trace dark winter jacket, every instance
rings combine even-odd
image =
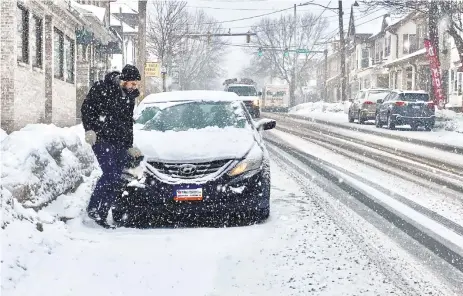
[[[85,131],[93,130],[97,135],[97,143],[105,142],[127,149],[133,146],[133,112],[135,104],[135,100],[139,95],[139,91],[135,90],[126,94],[120,86],[120,79],[119,81],[120,72],[114,71],[106,75],[104,80],[100,81],[94,83],[84,101],[81,109],[82,117],[82,121]]]

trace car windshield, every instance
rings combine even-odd
[[[404,93],[406,94],[402,94],[399,96],[399,100],[403,101],[412,102],[416,102],[423,101],[425,102],[429,101],[429,95],[424,93]]]
[[[156,115],[160,110],[160,108],[159,107],[151,106],[153,107],[148,107],[143,110],[140,115],[135,121],[135,123],[140,124],[144,124],[146,123]]]
[[[237,94],[239,96],[257,96],[257,93],[255,88],[251,86],[232,86],[228,87],[228,92],[233,92]]]
[[[250,128],[250,123],[247,118],[240,102],[207,102],[190,101],[184,102],[161,109],[150,119],[144,125],[143,130],[168,131],[185,131],[191,129],[202,129],[210,127],[216,127],[223,128],[227,127],[244,128]]]

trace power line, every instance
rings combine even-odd
[[[240,21],[245,20],[257,18],[273,14],[285,11],[293,8],[294,7],[290,7],[288,8],[287,8],[279,10],[264,14],[257,15],[249,17],[244,18],[236,19],[231,20],[214,22],[206,23],[202,23],[202,25],[219,24],[227,23],[232,22]],[[197,24],[191,24],[194,25],[199,25]]]

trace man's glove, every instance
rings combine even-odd
[[[144,158],[141,152],[138,148],[134,147],[128,149],[128,154],[130,157],[129,162],[128,160],[127,167],[130,168],[135,168],[139,166],[143,159]]]
[[[85,132],[85,141],[92,146],[96,143],[97,137],[96,133],[92,130],[88,130],[90,131]]]
[[[138,158],[142,156],[142,152],[137,148],[136,147],[132,147],[128,149],[128,154],[134,158]]]

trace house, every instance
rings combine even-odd
[[[79,85],[89,83],[98,76],[102,76],[100,72],[91,71],[91,66],[87,66],[88,72],[81,69],[87,62],[95,64],[101,62],[106,65],[108,49],[112,47],[111,42],[115,41],[114,34],[105,24],[98,21],[99,17],[93,15],[92,10],[88,13],[75,6],[73,0],[42,1],[38,0],[3,0],[0,7],[1,29],[1,37],[2,45],[0,49],[1,113],[1,128],[8,132],[14,131],[32,123],[39,123],[54,124],[58,126],[69,126],[75,124],[80,110],[79,106],[82,96],[78,91]],[[101,40],[101,51],[96,49],[96,40]],[[96,7],[101,7],[107,4],[99,0]],[[85,41],[95,46],[85,47]]]

